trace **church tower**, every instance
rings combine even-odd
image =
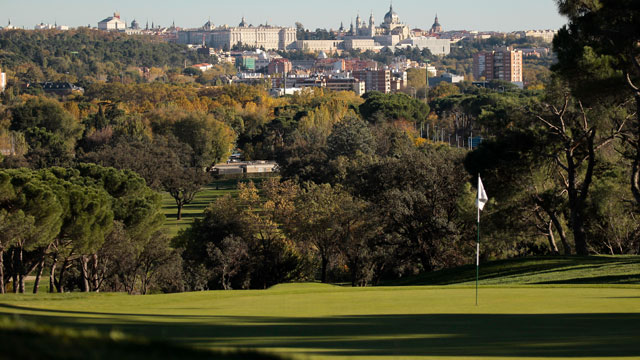
[[[442,27],[439,22],[438,15],[436,14],[434,22],[430,31],[431,34],[438,34],[443,32]]]
[[[374,37],[376,34],[376,29],[374,16],[372,11],[370,17],[369,22],[369,26],[368,31],[369,29],[369,34],[367,34],[371,37]]]

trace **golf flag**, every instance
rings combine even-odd
[[[481,179],[479,175],[478,177],[478,189],[477,206],[480,211],[483,210],[483,209],[485,205],[488,201],[488,197],[486,193]]]
[[[478,194],[476,203],[478,210],[477,226],[478,234],[477,232],[476,266],[476,307],[478,304],[478,292],[479,274],[480,240],[480,212],[484,207],[488,201],[488,197],[484,188],[480,175],[478,175],[478,188],[477,186]]]

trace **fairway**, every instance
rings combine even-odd
[[[131,296],[120,294],[7,295],[0,298],[0,315],[20,314],[20,318],[31,322],[107,332],[116,330],[129,334],[205,349],[245,348],[279,354],[296,359],[432,359],[453,358],[457,359],[578,358],[639,358],[640,351],[640,285],[483,287],[480,291],[480,306],[474,306],[475,289],[471,287],[401,287],[349,288],[318,284],[287,284],[260,291],[217,291],[169,295]]]

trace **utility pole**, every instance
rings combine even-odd
[[[426,79],[425,102],[428,102],[429,88],[429,63],[427,63],[426,68]]]

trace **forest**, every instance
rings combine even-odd
[[[424,93],[426,100],[402,94],[367,93],[361,98],[352,93],[314,89],[291,96],[273,98],[260,86],[234,85],[210,86],[163,77],[157,81],[125,82],[112,78],[128,66],[177,66],[184,60],[171,45],[149,43],[137,49],[128,37],[108,34],[108,41],[78,30],[76,46],[57,48],[55,32],[38,40],[39,33],[0,32],[1,59],[16,80],[2,96],[0,111],[0,143],[11,147],[0,163],[0,292],[11,281],[13,291],[25,292],[24,278],[49,276],[49,291],[123,291],[134,293],[263,288],[284,282],[308,280],[366,286],[473,262],[475,250],[477,175],[481,175],[490,198],[483,215],[483,260],[539,255],[640,255],[640,64],[639,33],[627,14],[640,12],[633,1],[602,0],[599,9],[567,3],[560,9],[571,21],[553,40],[558,60],[536,88],[521,90],[514,87],[478,88],[468,83],[441,85]],[[214,200],[192,225],[173,238],[163,233],[159,196],[166,192],[176,201],[178,220],[182,210],[206,184],[216,180],[209,170],[238,149],[246,160],[276,160],[280,177],[239,183],[237,193]],[[56,97],[32,92],[19,85],[33,75],[70,76],[85,85],[85,93]],[[42,60],[29,50],[40,41],[52,48]],[[68,74],[62,60],[74,58],[76,50],[83,56]],[[472,150],[458,141],[480,136],[482,143]],[[114,72],[84,67],[91,62],[114,65]],[[95,51],[82,55],[81,46],[95,43]]]

